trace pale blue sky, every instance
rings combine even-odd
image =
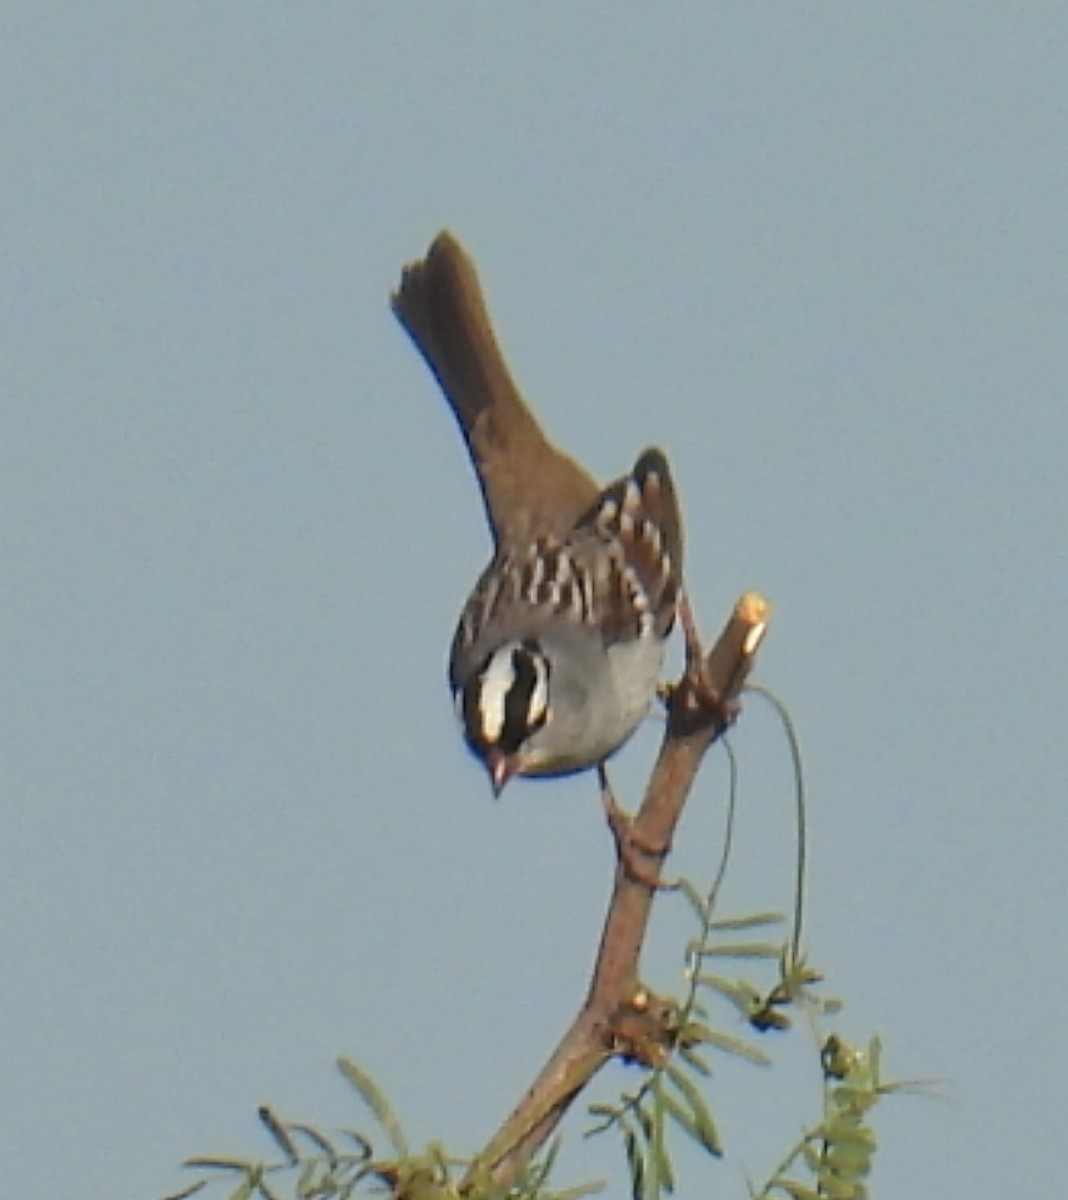
[[[375,1071],[420,1141],[473,1151],[515,1102],[581,999],[608,887],[612,854],[590,779],[515,787],[496,805],[457,738],[443,670],[456,612],[487,550],[474,488],[445,407],[387,311],[400,266],[448,225],[472,250],[515,371],[553,433],[604,478],[653,441],[671,454],[688,517],[690,589],[710,633],[742,589],[762,589],[777,611],[757,675],[790,705],[807,753],[812,811],[809,951],[847,1003],[843,1033],[883,1035],[889,1075],[945,1077],[950,1103],[900,1098],[883,1113],[875,1196],[994,1199],[1045,1192],[1063,1173],[1068,822],[1064,722],[1068,394],[1068,14],[1062,5],[805,3],[624,5],[8,3],[0,17],[2,156],[0,776],[6,827],[0,842],[0,1177],[5,1195],[149,1198],[179,1186],[178,1160],[197,1151],[262,1151],[255,1105],[333,1126],[357,1120],[331,1061],[345,1052]],[[803,1033],[782,1045],[783,1076],[726,1071],[713,1100],[732,1156],[713,1176],[716,1195],[744,1195],[743,1170],[759,1179],[814,1111]],[[753,701],[735,737],[745,776],[733,904],[788,902],[790,773],[774,720]],[[717,755],[693,804],[679,864],[699,879],[712,869],[725,772]],[[650,982],[676,988],[680,930],[665,926],[650,958]],[[615,769],[620,793],[631,800],[657,741],[649,728]],[[577,1146],[566,1179],[610,1170],[618,1153]]]

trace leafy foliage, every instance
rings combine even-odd
[[[672,886],[696,918],[697,930],[685,949],[685,986],[679,999],[658,996],[641,985],[617,1016],[612,1054],[642,1069],[639,1083],[610,1103],[593,1103],[588,1110],[595,1121],[587,1137],[614,1130],[621,1139],[633,1200],[655,1200],[676,1190],[677,1174],[672,1155],[673,1138],[680,1132],[714,1160],[725,1154],[717,1122],[703,1091],[718,1055],[727,1054],[757,1066],[771,1066],[771,1056],[753,1039],[714,1026],[710,1005],[726,1005],[757,1036],[791,1030],[790,1009],[802,1010],[814,1031],[821,1019],[839,1012],[840,1004],[816,991],[822,978],[801,953],[804,858],[803,788],[798,784],[798,855],[794,913],[786,942],[768,934],[785,919],[773,911],[722,917],[717,906],[731,853],[737,777],[730,746],[731,784],[723,852],[712,884],[704,895],[685,879]],[[415,1153],[384,1093],[361,1066],[341,1058],[338,1068],[371,1116],[387,1153],[376,1154],[373,1138],[349,1128],[328,1136],[310,1125],[284,1121],[266,1107],[258,1115],[279,1156],[269,1162],[216,1157],[191,1159],[186,1165],[206,1174],[168,1200],[185,1200],[215,1184],[229,1200],[353,1200],[383,1193],[399,1200],[519,1200],[574,1200],[599,1190],[594,1184],[553,1193],[549,1181],[559,1145],[557,1140],[507,1187],[481,1177],[477,1159],[456,1158],[435,1142]],[[878,1038],[863,1052],[832,1034],[822,1040],[818,1060],[824,1083],[823,1118],[794,1145],[752,1200],[867,1200],[869,1175],[877,1142],[868,1118],[877,1101],[904,1085],[881,1082]],[[772,964],[777,968],[769,986],[758,986],[747,973]],[[728,974],[728,964],[745,965],[746,974]]]
[[[440,1144],[430,1143],[422,1153],[413,1154],[398,1118],[379,1087],[364,1069],[344,1057],[337,1062],[340,1072],[368,1108],[394,1157],[376,1157],[370,1138],[349,1128],[330,1136],[307,1124],[284,1121],[268,1108],[261,1108],[257,1115],[281,1157],[270,1162],[224,1157],[199,1157],[188,1160],[185,1166],[207,1173],[191,1185],[165,1200],[187,1200],[213,1186],[225,1200],[357,1200],[361,1197],[388,1195],[405,1200],[460,1200],[458,1180],[472,1161],[451,1156]],[[468,1200],[578,1200],[599,1190],[599,1185],[583,1185],[558,1192],[549,1189],[549,1178],[560,1144],[554,1143],[513,1186],[464,1193]],[[236,1186],[222,1191],[236,1178]]]
[[[823,1121],[799,1141],[762,1190],[754,1194],[755,1200],[770,1200],[777,1196],[785,1196],[792,1200],[868,1200],[867,1182],[878,1141],[866,1117],[883,1096],[902,1089],[900,1084],[883,1084],[880,1078],[881,1045],[877,1038],[872,1038],[865,1053],[833,1035],[824,1042],[822,1057],[825,1080],[825,1104]],[[796,1166],[805,1170],[805,1180],[788,1175]]]
[[[641,1083],[614,1102],[590,1105],[590,1114],[597,1119],[587,1137],[615,1128],[622,1137],[634,1200],[653,1200],[675,1189],[676,1175],[666,1130],[680,1130],[714,1158],[724,1153],[716,1121],[702,1093],[702,1082],[712,1074],[711,1052],[725,1053],[763,1067],[772,1064],[768,1054],[750,1040],[712,1027],[705,999],[725,1000],[755,1033],[786,1032],[792,1024],[784,1009],[800,1006],[811,1021],[839,1012],[840,1003],[815,991],[823,976],[807,963],[800,949],[804,854],[799,847],[795,908],[788,942],[753,938],[754,934],[783,923],[783,915],[769,911],[722,918],[717,913],[717,902],[731,854],[737,778],[734,759],[728,747],[732,772],[723,852],[713,883],[704,896],[686,879],[673,886],[689,905],[699,927],[686,949],[686,992],[679,1002],[656,1000],[665,1015],[663,1034],[669,1052],[656,1058],[633,1055],[628,1059],[647,1068]],[[829,1090],[823,1121],[795,1147],[760,1195],[760,1200],[770,1200],[776,1190],[794,1200],[865,1200],[863,1180],[870,1170],[876,1140],[863,1118],[879,1094],[877,1041],[866,1057],[831,1035],[824,1044],[821,1061],[825,1078],[842,1080]],[[709,964],[730,962],[777,963],[777,977],[770,989],[762,989],[745,976],[729,976]],[[790,1178],[784,1173],[798,1158],[811,1167],[812,1186]],[[798,817],[799,838],[804,836],[804,818]],[[799,783],[798,808],[803,809],[803,791]]]

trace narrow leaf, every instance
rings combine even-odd
[[[719,931],[748,929],[763,926],[781,924],[785,918],[782,913],[771,911],[759,913],[733,918],[716,919],[710,922],[710,928]]]
[[[742,1058],[757,1065],[770,1066],[772,1062],[771,1057],[755,1046],[738,1038],[715,1031],[709,1030],[708,1035],[704,1040],[706,1044],[713,1046],[723,1052],[731,1054]]]
[[[217,1157],[199,1157],[186,1160],[182,1165],[189,1168],[228,1171],[237,1171],[247,1174],[253,1169],[252,1164],[242,1161]]]
[[[299,1155],[292,1141],[283,1125],[267,1106],[262,1106],[257,1110],[257,1115],[269,1134],[279,1147],[290,1165],[295,1165],[299,1160]]]
[[[675,1066],[669,1066],[664,1073],[679,1092],[691,1111],[701,1140],[706,1143],[713,1154],[721,1156],[723,1152],[716,1124],[698,1087],[681,1069]]]
[[[372,1147],[370,1142],[362,1135],[356,1131],[345,1128],[340,1131],[353,1142],[357,1149],[360,1161],[367,1161],[372,1155]],[[328,1152],[332,1152],[332,1148],[329,1142],[315,1131],[305,1126],[292,1126],[293,1130],[298,1130],[314,1141],[318,1140],[318,1144]],[[352,1157],[346,1154],[346,1158]]]
[[[719,1157],[719,1150],[714,1146],[709,1144],[691,1111],[672,1096],[665,1094],[663,1100],[665,1110],[675,1123],[703,1149],[714,1156]]]
[[[542,1156],[538,1159],[528,1164],[525,1174],[525,1181],[529,1181],[529,1189],[536,1194],[540,1194],[543,1190],[558,1156],[560,1147],[560,1137],[558,1135],[551,1140]],[[441,1167],[442,1173],[447,1175],[448,1167],[443,1160]]]
[[[705,901],[694,886],[686,878],[679,878],[676,890],[683,895],[692,908],[699,922],[704,926],[708,923],[709,911]]]
[[[268,1187],[262,1176],[258,1181],[257,1185],[259,1194],[262,1200],[278,1200],[276,1193]]]
[[[399,1157],[407,1158],[409,1154],[406,1138],[396,1117],[383,1094],[368,1074],[349,1058],[338,1058],[338,1067],[345,1078],[357,1091],[375,1116]]]
[[[631,1178],[631,1192],[632,1200],[646,1200],[645,1193],[645,1181],[646,1177],[644,1157],[642,1153],[638,1132],[624,1119],[620,1124],[624,1140],[624,1147]]]
[[[294,1194],[298,1197],[305,1197],[313,1195],[317,1192],[323,1192],[330,1181],[330,1172],[322,1163],[308,1162],[294,1183]]]
[[[697,976],[698,983],[715,991],[733,1004],[745,1017],[749,1017],[760,1002],[760,992],[744,980],[729,980],[717,974],[702,973]]]
[[[637,1121],[648,1147],[653,1147],[656,1139],[656,1132],[654,1118],[649,1109],[643,1105],[638,1105],[632,1110],[632,1114]]]
[[[678,1052],[680,1056],[691,1068],[704,1077],[710,1077],[713,1073],[711,1067],[693,1046],[680,1046]]]
[[[739,942],[718,944],[704,947],[701,952],[701,958],[717,958],[766,959],[779,961],[782,953],[781,945],[768,942]]]
[[[584,1137],[588,1138],[601,1134],[613,1126],[620,1119],[620,1110],[617,1106],[604,1104],[593,1104],[589,1106],[589,1115],[594,1118],[598,1117],[602,1118],[584,1132]]]
[[[817,1147],[810,1142],[806,1142],[802,1149],[802,1155],[809,1170],[816,1174],[819,1172],[822,1161],[822,1147]]]
[[[250,1200],[254,1193],[258,1189],[259,1183],[255,1176],[249,1174],[239,1187],[232,1192],[227,1200]]]
[[[675,1174],[668,1149],[664,1131],[663,1076],[661,1072],[657,1072],[652,1081],[653,1104],[651,1148],[654,1160],[657,1189],[672,1194],[675,1189]]]
[[[193,1184],[189,1187],[179,1192],[170,1194],[169,1196],[163,1198],[163,1200],[186,1200],[205,1188],[208,1184],[208,1180],[202,1179]]]
[[[606,1185],[603,1181],[594,1181],[589,1183],[580,1184],[558,1193],[551,1193],[547,1200],[581,1200],[585,1197],[595,1195],[603,1191]]]
[[[868,1050],[868,1059],[871,1077],[874,1087],[880,1087],[882,1043],[877,1034],[870,1039]]]
[[[796,1182],[786,1179],[776,1179],[769,1186],[784,1191],[794,1200],[821,1200],[819,1193]]]

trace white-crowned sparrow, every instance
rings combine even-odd
[[[449,677],[467,743],[486,768],[496,794],[516,775],[558,775],[598,766],[627,740],[652,704],[659,683],[665,641],[673,625],[681,588],[682,542],[678,507],[667,461],[658,450],[646,450],[629,473],[601,491],[583,469],[548,442],[514,384],[493,333],[473,265],[452,235],[441,233],[423,260],[407,266],[392,301],[394,312],[435,375],[456,416],[478,475],[495,550],[464,609],[450,650]]]

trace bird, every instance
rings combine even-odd
[[[486,771],[495,796],[515,777],[562,776],[596,767],[607,792],[604,764],[634,733],[658,694],[665,649],[682,597],[682,526],[678,500],[666,455],[655,447],[641,452],[630,471],[601,488],[580,464],[549,441],[513,380],[491,324],[476,269],[460,242],[445,230],[435,238],[424,258],[407,264],[391,300],[392,310],[435,377],[462,431],[481,491],[494,550],[461,612],[449,654],[448,677],[465,743]]]

